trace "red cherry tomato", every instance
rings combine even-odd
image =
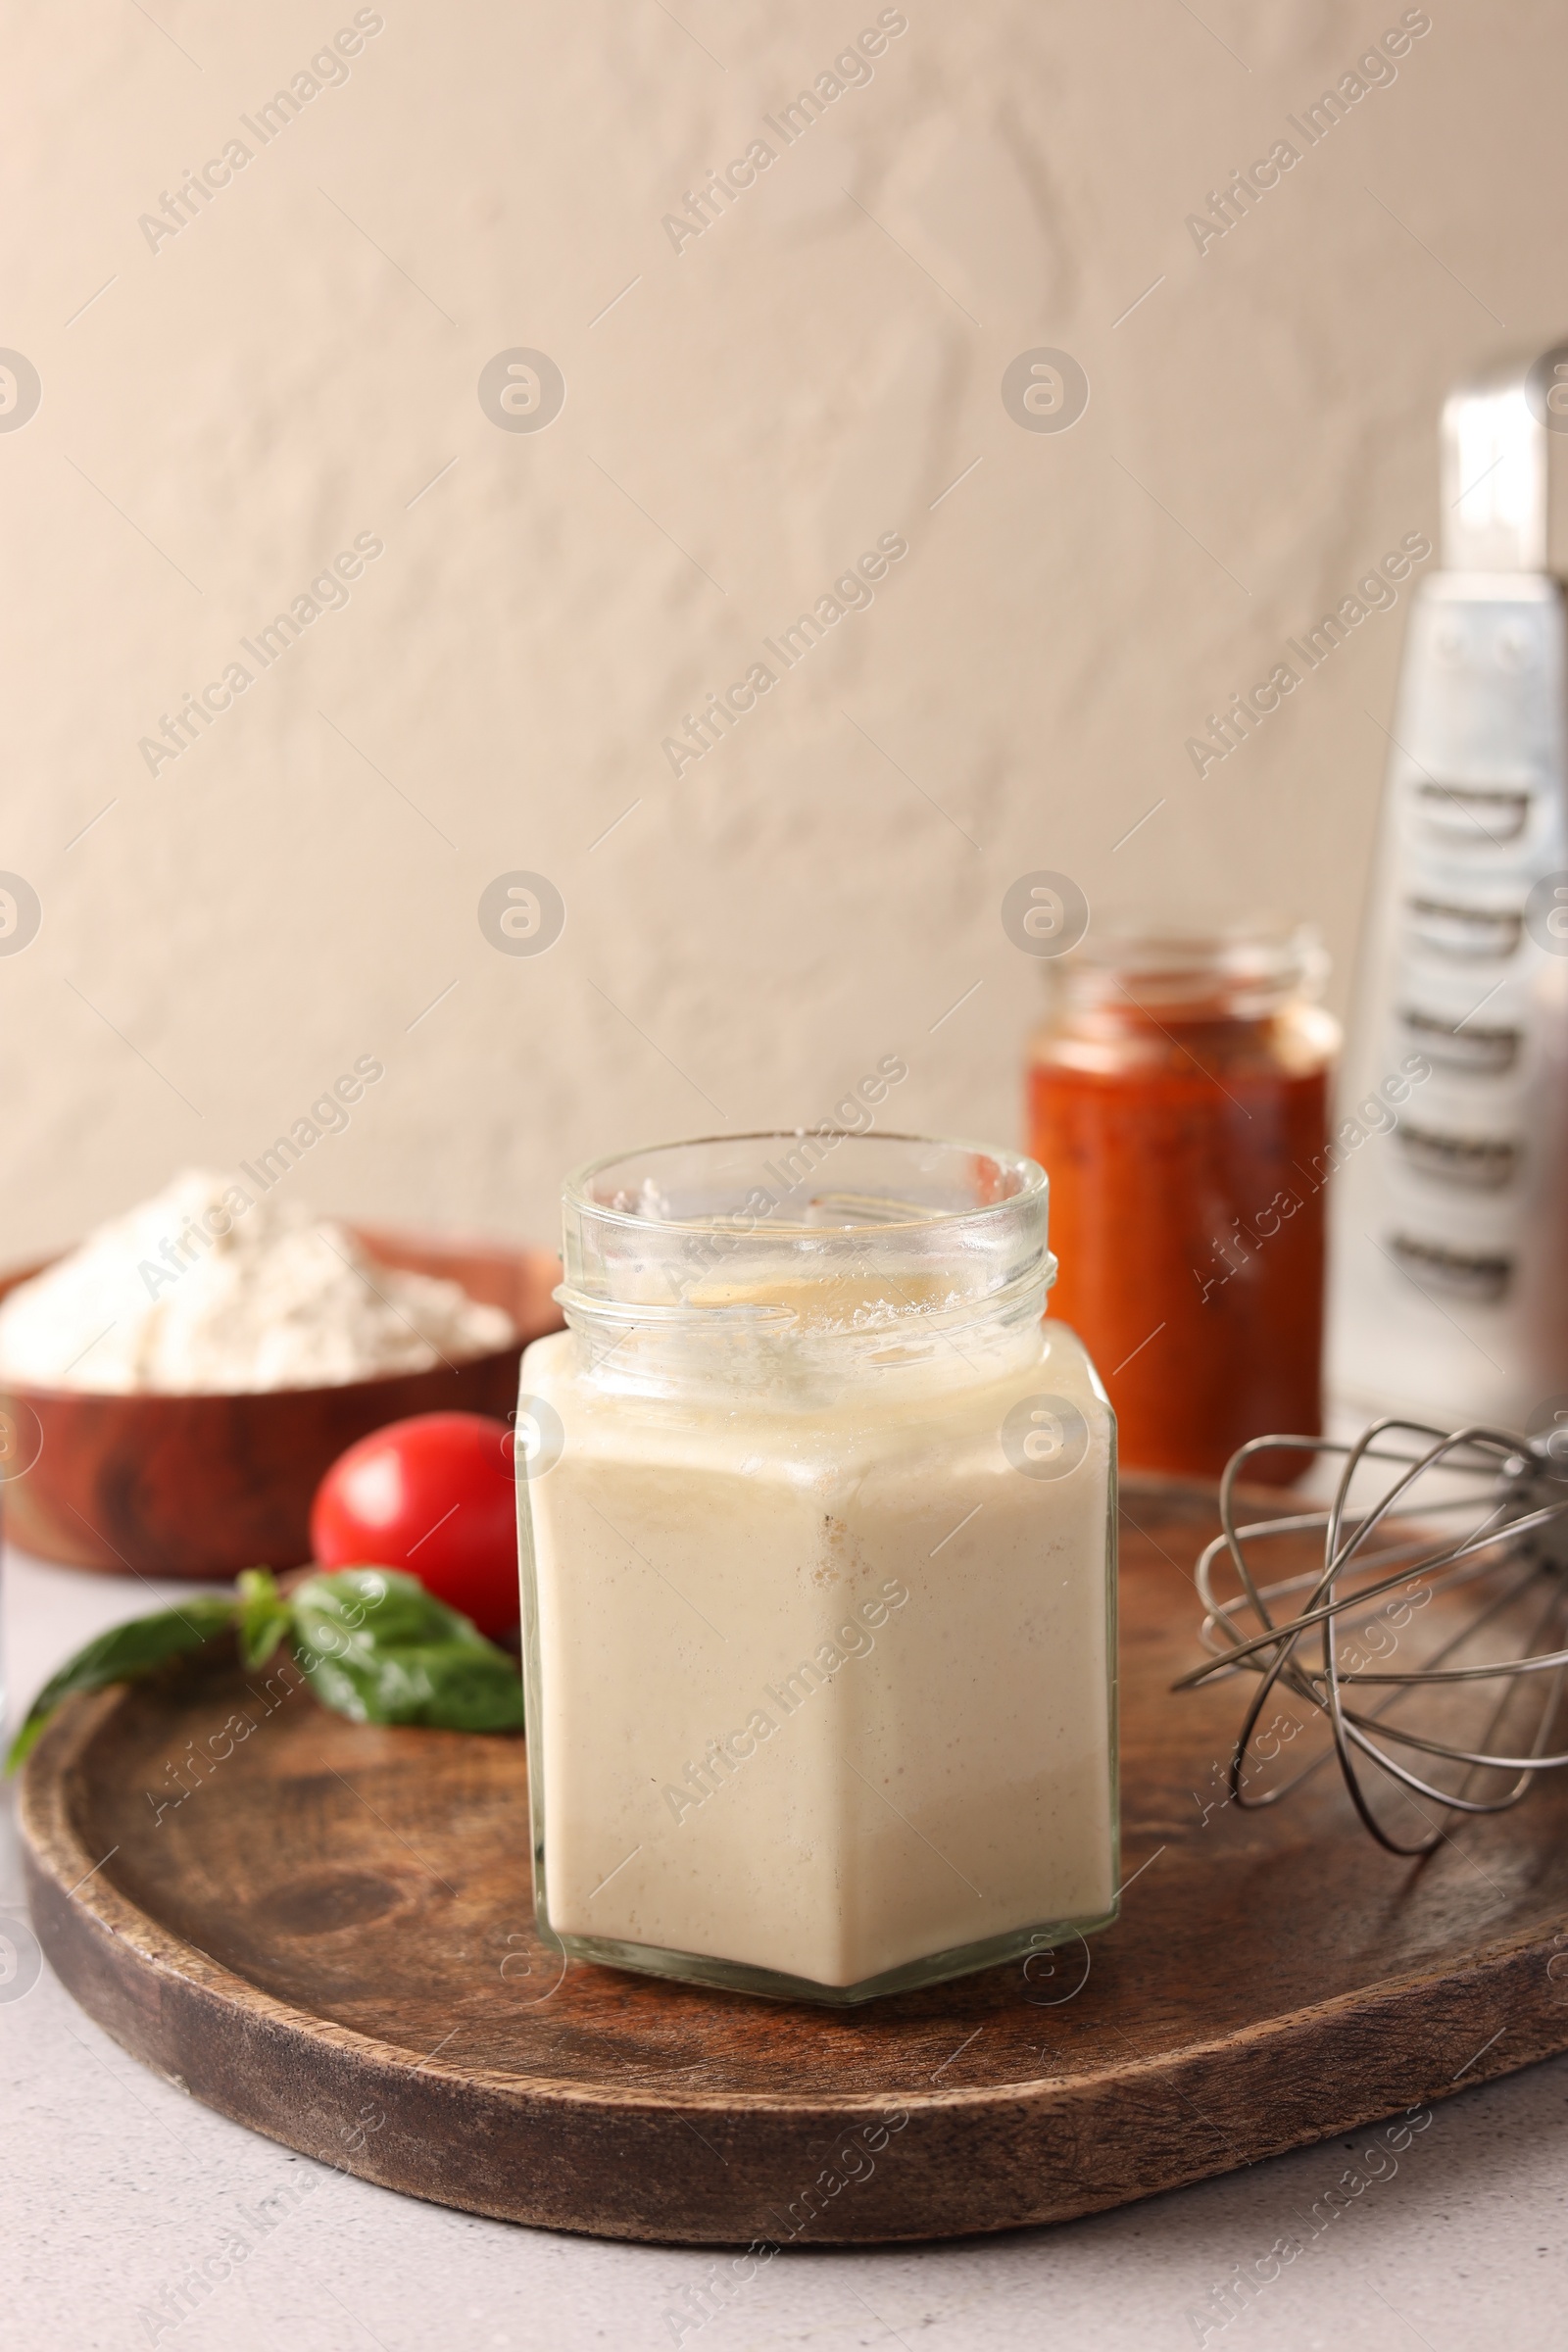
[[[496,1418],[452,1410],[419,1415],[387,1425],[355,1444],[328,1469],[312,1503],[311,1532],[315,1559],[326,1568],[366,1564],[407,1570],[438,1598],[466,1616],[490,1639],[502,1639],[520,1618],[513,1430]]]

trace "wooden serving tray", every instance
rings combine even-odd
[[[613,2236],[687,2242],[864,2242],[988,2231],[1068,2218],[1195,2180],[1459,2089],[1568,2047],[1568,1777],[1554,1776],[1501,1821],[1463,1827],[1426,1863],[1396,1861],[1363,1836],[1331,1770],[1263,1816],[1223,1805],[1223,1766],[1244,1695],[1236,1684],[1174,1697],[1169,1684],[1198,1658],[1191,1563],[1216,1524],[1206,1495],[1130,1487],[1125,1497],[1121,1636],[1125,1887],[1121,1922],[1092,1944],[845,2012],[728,1996],[581,1964],[564,1968],[531,1925],[524,1748],[520,1740],[348,1726],[299,1689],[284,1697],[228,1661],[70,1703],[27,1767],[23,1809],[35,1929],[74,1997],[129,2051],[216,2108],[310,2155],[406,2192],[489,2216]],[[205,1749],[217,1760],[179,1803],[173,1766]]]

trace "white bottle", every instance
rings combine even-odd
[[[1568,347],[1499,367],[1449,394],[1443,416],[1443,569],[1423,581],[1411,612],[1366,926],[1336,1120],[1329,1381],[1335,1403],[1359,1419],[1394,1410],[1455,1427],[1472,1419],[1542,1430],[1568,1401],[1568,839],[1564,816],[1564,592],[1547,570],[1548,459],[1568,421]]]

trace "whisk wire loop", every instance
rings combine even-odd
[[[1568,1767],[1568,1753],[1550,1747],[1568,1682],[1568,1528],[1551,1533],[1568,1515],[1568,1467],[1545,1442],[1481,1421],[1453,1431],[1392,1415],[1372,1423],[1353,1443],[1284,1433],[1251,1440],[1231,1457],[1220,1486],[1221,1534],[1202,1551],[1195,1576],[1205,1613],[1200,1635],[1210,1657],[1175,1686],[1190,1689],[1246,1672],[1257,1680],[1229,1759],[1229,1800],[1250,1811],[1277,1803],[1333,1758],[1364,1827],[1391,1853],[1418,1857],[1446,1837],[1445,1818],[1497,1814],[1520,1802],[1539,1773]],[[1341,1471],[1327,1504],[1240,1523],[1237,1496],[1250,1461],[1273,1449],[1341,1458]],[[1274,1694],[1305,1707],[1326,1729],[1328,1741],[1286,1779],[1260,1788],[1259,1723]],[[1321,1562],[1271,1581],[1253,1565],[1262,1545],[1321,1534]],[[1373,1797],[1381,1787],[1414,1809],[1424,1825],[1416,1836],[1401,1835]],[[1448,1713],[1395,1721],[1395,1711],[1434,1696]],[[1533,1729],[1505,1740],[1524,1693],[1534,1711]],[[1469,1700],[1493,1700],[1479,1730],[1460,1716]],[[1392,1671],[1387,1662],[1405,1641],[1420,1658]],[[1214,1580],[1224,1562],[1238,1589],[1221,1596]],[[1376,1464],[1393,1469],[1374,1494],[1365,1485]]]

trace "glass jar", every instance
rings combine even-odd
[[[565,1332],[535,1342],[523,1356],[519,1497],[535,1899],[540,1931],[579,1958],[779,1997],[844,2004],[989,1966],[1107,1924],[1115,1915],[1113,1417],[1081,1341],[1043,1315],[1050,1279],[1046,1177],[1030,1160],[956,1144],[823,1129],[674,1144],[594,1163],[564,1189]]]
[[[1340,1030],[1315,1001],[1328,967],[1315,934],[1302,927],[1263,920],[1201,932],[1126,927],[1090,940],[1051,968],[1052,1013],[1032,1044],[1030,1147],[1051,1175],[1053,1228],[1063,1269],[1055,1309],[1078,1329],[1105,1371],[1125,1463],[1152,1471],[1216,1478],[1239,1444],[1273,1431],[1309,1435],[1319,1432],[1328,1083]],[[1298,1453],[1254,1456],[1249,1476],[1281,1484],[1305,1465]]]

